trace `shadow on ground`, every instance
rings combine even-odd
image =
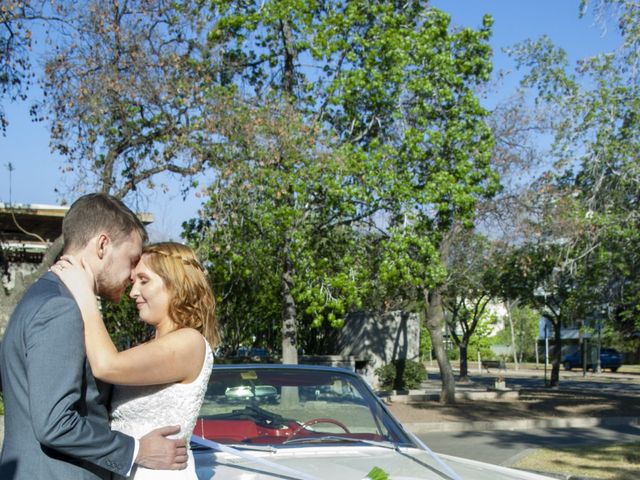
[[[458,400],[454,405],[443,405],[436,401],[428,401],[407,405],[395,403],[389,406],[392,412],[401,422],[427,422],[450,421],[456,422],[493,421],[513,419],[530,419],[584,417],[640,417],[640,397],[636,395],[625,395],[609,393],[585,392],[540,389],[523,389],[517,399],[479,400]]]

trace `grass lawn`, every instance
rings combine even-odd
[[[633,373],[640,374],[640,365],[635,364],[633,365],[625,365],[623,364],[618,371],[622,373]]]
[[[633,443],[560,449],[543,449],[537,450],[529,455],[520,459],[513,467],[540,472],[586,477],[595,479],[626,480],[637,480],[640,476],[640,442]]]

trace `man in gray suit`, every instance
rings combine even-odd
[[[83,322],[77,304],[67,289],[55,274],[48,272],[29,289],[12,314],[0,347],[0,365],[5,407],[5,436],[0,462],[0,480],[34,480],[107,479],[117,476],[127,476],[134,463],[156,469],[183,469],[187,461],[185,440],[169,440],[166,435],[177,433],[180,427],[167,427],[155,430],[138,440],[109,428],[109,406],[110,386],[95,379],[86,358]],[[83,256],[95,272],[96,290],[101,297],[113,301],[118,301],[130,282],[132,270],[140,258],[142,246],[147,237],[144,227],[132,211],[115,198],[102,194],[90,194],[80,198],[71,206],[63,221],[64,253]]]

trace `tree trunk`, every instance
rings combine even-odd
[[[460,360],[460,380],[468,380],[468,363],[467,359],[468,349],[468,339],[463,339],[459,346]]]
[[[295,50],[295,44],[291,27],[288,21],[281,21],[280,22],[284,59],[284,63],[282,83],[282,87],[284,91],[288,96],[290,101],[293,101],[295,82],[295,61],[297,54]]]
[[[509,323],[510,328],[511,338],[512,351],[515,369],[516,371],[519,369],[518,360],[517,349],[517,345],[515,337],[515,333],[513,324],[512,311],[512,305],[511,301],[506,301],[507,311],[507,315]]]
[[[552,321],[554,329],[554,337],[553,360],[550,383],[550,387],[555,387],[559,385],[559,375],[561,359],[561,331],[560,327],[561,325],[561,320],[559,317],[555,317]]]
[[[282,363],[287,364],[298,364],[297,345],[296,305],[292,294],[293,282],[293,264],[288,255],[285,254],[284,269],[282,277],[282,350]],[[289,250],[286,247],[285,251]]]
[[[442,381],[442,385],[440,399],[440,403],[447,404],[451,404],[455,403],[455,381],[452,369],[445,349],[443,336],[444,316],[441,293],[440,288],[429,291],[425,288],[423,291],[427,310],[426,315],[426,326],[431,336],[433,349],[434,349],[440,372]]]

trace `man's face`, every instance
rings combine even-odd
[[[129,237],[117,244],[111,243],[105,257],[105,263],[104,267],[96,277],[97,293],[100,297],[117,303],[126,289],[131,282],[132,272],[141,257],[142,247],[142,240],[137,232],[132,232]]]

